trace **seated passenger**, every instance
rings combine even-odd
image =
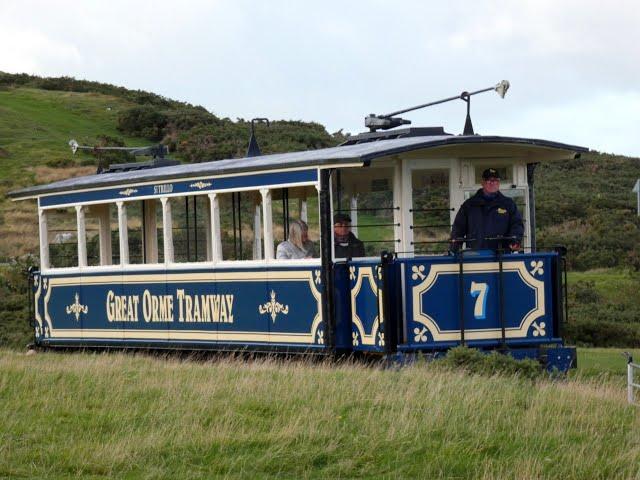
[[[351,227],[351,219],[349,215],[342,213],[337,213],[334,217],[334,231],[335,253],[335,258],[345,258],[364,257],[365,255],[364,243],[361,241],[350,231]]]
[[[290,223],[288,240],[282,242],[277,246],[276,259],[294,259],[313,258],[318,256],[316,252],[314,243],[309,240],[308,235],[308,226],[303,220],[295,220]]]

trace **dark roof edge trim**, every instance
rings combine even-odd
[[[268,173],[273,170],[280,170],[284,167],[277,165],[268,165],[263,168],[254,170],[248,170],[245,168],[225,168],[213,173],[206,173],[196,174],[187,172],[183,174],[160,174],[146,180],[133,180],[119,179],[111,181],[106,181],[93,187],[89,186],[79,186],[79,188],[69,188],[61,187],[47,188],[50,184],[39,185],[6,193],[6,195],[13,200],[21,200],[34,199],[45,195],[82,190],[99,190],[116,186],[137,185],[149,183],[162,182],[170,180],[181,180],[193,178],[211,178],[222,177],[241,173],[252,174]],[[366,161],[359,157],[350,157],[339,159],[320,159],[313,165],[304,164],[302,161],[298,162],[293,162],[285,168],[291,170],[309,168],[327,168],[334,165],[355,164],[364,164]]]
[[[383,156],[393,155],[426,148],[436,148],[442,146],[472,144],[506,144],[529,145],[581,153],[585,153],[590,152],[588,148],[551,141],[536,139],[527,139],[512,137],[490,136],[453,136],[448,138],[436,141],[427,142],[423,144],[412,145],[408,147],[399,147],[387,150],[383,152],[375,152],[370,154],[366,154],[361,157],[365,162]]]

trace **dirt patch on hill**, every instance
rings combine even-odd
[[[91,175],[96,173],[96,168],[93,166],[73,167],[61,168],[56,168],[45,166],[36,166],[29,169],[35,173],[35,180],[37,184],[44,184],[66,179],[81,176]]]
[[[8,158],[10,156],[9,152],[5,149],[1,147],[0,148],[0,158]]]

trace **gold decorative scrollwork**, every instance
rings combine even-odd
[[[129,188],[119,192],[119,194],[125,196],[129,196],[133,194],[133,193],[137,193],[139,191],[136,189]]]
[[[276,293],[272,290],[270,294],[271,298],[270,300],[262,305],[259,305],[258,309],[260,314],[269,313],[274,323],[278,314],[281,313],[285,315],[289,314],[289,306],[281,304],[276,301]]]
[[[207,182],[199,181],[198,182],[191,184],[190,183],[190,188],[205,189],[203,188],[209,187],[212,185],[211,182]]]
[[[76,291],[75,296],[75,303],[70,305],[66,307],[66,314],[75,314],[76,321],[78,321],[81,313],[88,314],[88,306],[80,304],[79,299],[79,295]]]

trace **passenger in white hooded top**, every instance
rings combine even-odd
[[[308,235],[308,226],[303,220],[294,220],[290,223],[289,232],[289,236],[288,240],[282,242],[277,246],[276,259],[296,259],[313,258],[318,256],[315,247],[314,243],[309,240]]]

